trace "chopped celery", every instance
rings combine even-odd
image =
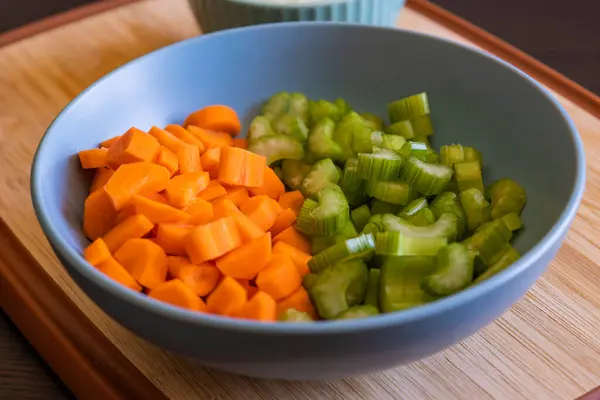
[[[299,117],[295,115],[291,114],[285,114],[275,118],[272,122],[273,130],[277,133],[292,137],[302,143],[306,142],[308,135],[308,129],[304,121]]]
[[[364,318],[377,315],[379,314],[379,310],[375,307],[371,305],[358,305],[352,307],[338,315],[337,319],[351,319]]]
[[[402,165],[402,157],[393,151],[383,149],[379,149],[375,152],[371,153],[362,153],[358,154],[358,172],[361,178],[367,180],[368,182],[381,181],[396,179]]]
[[[282,167],[280,166],[276,166],[272,168],[278,178],[282,181],[284,180],[284,176],[283,174]]]
[[[458,194],[451,192],[444,192],[435,197],[429,208],[437,219],[444,213],[454,213],[457,217],[457,240],[461,240],[467,234],[467,215],[459,203]]]
[[[405,121],[400,121],[393,123],[387,127],[386,132],[391,135],[397,135],[406,139],[413,139],[415,136],[415,134],[411,121],[407,120],[403,120]]]
[[[412,155],[422,161],[426,161],[428,157],[432,152],[426,143],[422,142],[411,141],[407,141],[402,147],[399,152],[402,156],[408,157]]]
[[[391,256],[435,256],[442,247],[446,246],[448,242],[447,238],[443,236],[433,237],[423,237],[413,236],[401,231],[391,231],[387,232],[375,233],[375,251],[376,255]]]
[[[358,236],[357,230],[354,224],[349,221],[346,225],[333,235],[315,235],[311,237],[311,254],[317,254],[332,246],[336,244]]]
[[[288,159],[301,160],[304,156],[304,150],[302,144],[296,140],[288,136],[276,134],[278,135],[275,135],[264,136],[249,142],[248,151],[265,156],[267,160],[267,165],[270,165],[279,160]]]
[[[385,229],[384,224],[383,226],[382,216],[378,214],[376,214],[371,216],[371,217],[365,226],[361,231],[360,233],[363,234],[367,234],[371,233],[374,234],[378,232],[383,232]]]
[[[300,189],[304,196],[315,199],[323,188],[331,184],[337,184],[340,179],[340,174],[337,168],[331,159],[327,158],[319,161],[314,164],[304,178],[300,186]]]
[[[490,188],[491,208],[491,215],[492,219],[496,219],[510,213],[520,214],[527,201],[526,192],[518,183],[511,179],[500,179],[492,184]]]
[[[430,109],[428,101],[427,94],[423,92],[415,95],[398,100],[388,104],[388,112],[390,121],[393,123],[400,121],[407,120],[430,114]]]
[[[381,267],[381,272],[379,294],[379,304],[381,312],[389,312],[398,311],[421,305],[436,299],[426,293],[421,287],[421,281],[435,270],[436,264],[436,257],[395,256],[397,257],[385,257]]]
[[[364,191],[364,183],[358,172],[358,158],[349,158],[346,162],[344,168],[339,184],[347,199],[349,204],[353,206],[356,206],[364,203],[366,197]]]
[[[371,217],[371,212],[368,206],[366,204],[351,210],[351,219],[357,231],[362,231],[365,226]]]
[[[368,277],[368,271],[366,266],[362,261],[356,260],[346,262],[337,264],[327,269],[320,274],[311,288],[311,295],[314,299],[315,306],[319,314],[322,318],[334,318],[351,307],[361,303],[364,299]],[[360,288],[365,287],[361,297]]]
[[[318,279],[318,274],[311,273],[307,273],[302,279],[302,284],[305,289],[310,293],[312,288]]]
[[[382,119],[375,115],[370,113],[362,113],[360,115],[371,128],[372,130],[376,131],[380,131],[384,129],[384,125]]]
[[[377,199],[373,199],[370,204],[371,213],[374,217],[376,215],[391,214],[396,214],[402,209],[402,205],[390,203]]]
[[[446,165],[438,164],[430,164],[420,160],[412,155],[404,164],[399,176],[402,181],[409,184],[415,190],[425,195],[432,195],[441,193],[449,182],[453,174],[453,170]]]
[[[460,203],[464,210],[467,216],[468,230],[472,232],[482,225],[487,219],[487,215],[486,210],[489,206],[489,204],[481,191],[475,188],[470,188],[470,189],[460,192],[459,199],[460,197]]]
[[[456,241],[457,229],[457,221],[458,217],[453,213],[446,213],[441,215],[437,221],[430,225],[426,226],[414,226],[408,221],[394,215],[388,214],[382,216],[384,231],[394,231],[401,232],[412,237],[433,238],[437,238],[441,237],[446,238],[449,243]]]
[[[281,167],[283,175],[283,180],[286,185],[293,190],[299,189],[301,184],[303,180],[306,175],[310,171],[312,166],[309,164],[303,163],[302,161],[289,159],[284,159],[282,163]]]
[[[459,162],[470,161],[477,161],[482,165],[482,160],[481,153],[472,147],[468,147],[457,144],[447,145],[441,146],[440,151],[440,161],[444,164],[453,167],[455,163]]]
[[[407,218],[406,219],[412,224],[416,226],[427,226],[433,224],[436,220],[434,215],[432,211],[428,208],[423,208],[413,215]]]
[[[428,203],[426,197],[422,197],[413,200],[405,206],[402,210],[398,215],[399,217],[407,219],[412,216],[416,214],[423,209],[428,207]]]
[[[480,275],[474,280],[473,284],[479,283],[487,279],[516,262],[520,257],[520,255],[517,250],[510,246],[510,248],[506,250],[496,262],[488,267],[488,269]]]
[[[313,321],[309,314],[305,312],[299,311],[293,308],[290,308],[285,311],[279,316],[278,320],[284,322],[293,322],[302,323],[313,322]]]
[[[290,114],[299,117],[306,125],[308,122],[309,111],[308,108],[308,100],[306,96],[301,93],[295,92],[290,95],[289,107],[288,111]]]
[[[481,260],[487,265],[491,264],[495,255],[502,251],[505,246],[512,239],[512,233],[510,230],[502,220],[494,220],[483,225],[470,237],[466,241],[467,247],[471,250],[476,251]]]
[[[370,196],[374,198],[391,204],[404,205],[408,204],[413,198],[414,200],[416,194],[407,183],[399,182],[383,182],[374,180],[372,181],[368,181],[366,185],[366,193]]]
[[[513,232],[521,228],[522,228],[523,224],[521,219],[518,214],[514,213],[510,213],[505,215],[501,218],[508,228]]]
[[[371,134],[371,139],[372,145],[378,147],[382,147],[383,143],[383,139],[385,135],[385,134],[379,131],[373,131]]]
[[[320,273],[338,263],[354,259],[362,259],[367,258],[372,255],[375,249],[375,240],[372,234],[366,234],[340,242],[320,252],[307,262],[312,273]]]
[[[372,130],[358,114],[354,112],[351,112],[343,117],[336,125],[333,136],[334,141],[341,147],[343,159],[354,157],[359,153],[369,153],[373,151],[373,145],[371,141],[371,134]]]
[[[319,121],[324,118],[330,118],[335,121],[339,120],[345,115],[351,112],[351,108],[344,100],[339,98],[333,103],[325,100],[321,100],[309,102],[308,106],[310,115],[313,122],[315,123]]]
[[[404,145],[406,144],[406,140],[402,136],[383,134],[382,138],[381,143],[379,147],[399,153]]]
[[[431,136],[434,132],[433,127],[430,115],[424,115],[410,119],[415,135],[415,137],[424,136]]]
[[[272,119],[287,112],[289,108],[290,98],[291,98],[290,93],[286,92],[281,92],[272,96],[264,105],[262,111],[267,118]]]
[[[365,305],[370,305],[375,307],[379,310],[379,297],[380,275],[380,269],[372,268],[369,271],[369,275],[367,289],[365,297],[365,302],[364,300]]]
[[[338,230],[348,223],[349,219],[349,207],[346,199],[340,188],[334,185],[330,185],[323,188],[318,195],[318,206],[314,206],[315,201],[309,199],[305,200],[304,204],[298,216],[296,224],[297,230],[308,235],[328,235],[336,233]]]
[[[263,116],[256,116],[252,121],[248,133],[248,141],[253,142],[263,137],[266,137],[276,135],[271,126],[271,121],[267,117]]]
[[[422,282],[422,288],[428,293],[433,296],[446,296],[454,293],[466,287],[472,282],[473,278],[474,258],[469,252],[464,244],[458,243],[452,243],[440,250],[436,258],[436,270],[430,275],[424,278]]]
[[[484,190],[483,183],[481,165],[478,161],[464,161],[462,162],[456,162],[454,165],[455,177],[459,191],[461,192],[473,188],[478,190],[483,193]]]
[[[328,158],[339,159],[342,157],[342,152],[341,148],[333,139],[333,134],[335,127],[335,122],[329,118],[323,118],[317,122],[311,130],[308,137],[308,148],[311,155],[316,159]]]

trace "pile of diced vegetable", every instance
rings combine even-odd
[[[102,272],[131,289],[147,293],[152,298],[192,310],[261,321],[309,322],[314,320],[358,318],[410,308],[447,296],[488,278],[520,258],[510,242],[514,232],[523,227],[520,215],[527,201],[524,189],[512,179],[501,179],[486,187],[482,179],[483,158],[476,149],[458,144],[443,145],[438,153],[428,143],[433,131],[428,100],[425,92],[388,104],[389,126],[375,115],[358,113],[343,99],[311,101],[302,93],[278,93],[271,98],[250,124],[247,139],[237,138],[242,126],[234,110],[224,105],[208,106],[189,115],[184,124],[151,128],[147,133],[135,128],[102,143],[99,148],[79,152],[82,168],[94,170],[94,177],[84,209],[83,231],[92,242],[84,251],[85,258]]]

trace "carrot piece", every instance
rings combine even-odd
[[[217,285],[221,276],[220,271],[211,263],[206,263],[199,265],[189,264],[180,268],[178,278],[185,284],[193,290],[196,295],[201,296],[206,296],[210,294]]]
[[[155,241],[158,245],[162,247],[168,255],[185,256],[186,254],[184,244],[183,245],[185,237],[191,232],[192,227],[193,226],[169,223],[162,223],[157,225]]]
[[[269,232],[260,237],[250,241],[224,255],[216,260],[216,266],[224,275],[239,279],[253,279],[265,266],[271,257],[271,236]]]
[[[241,318],[267,322],[275,322],[277,315],[277,303],[270,295],[262,291],[258,291],[241,309],[236,315],[237,317]]]
[[[97,169],[95,173],[94,177],[89,190],[89,194],[104,186],[110,178],[114,173],[115,171],[111,169],[102,167]]]
[[[111,145],[106,155],[106,162],[109,167],[116,169],[122,164],[133,163],[143,161],[153,161],[159,149],[160,145],[158,141],[153,137],[142,131],[136,128],[132,127]]]
[[[165,130],[172,134],[184,142],[190,144],[198,146],[199,151],[201,154],[205,152],[206,147],[202,141],[198,138],[191,134],[190,132],[180,125],[174,124],[170,124],[165,127]]]
[[[149,239],[129,239],[115,252],[114,256],[131,274],[138,283],[145,287],[152,289],[165,281],[167,273],[167,256],[164,250],[160,246]]]
[[[198,194],[198,198],[208,201],[218,198],[227,194],[227,191],[218,181],[214,180],[209,183],[207,187]]]
[[[277,254],[282,253],[288,254],[296,266],[298,271],[301,276],[303,276],[311,272],[308,266],[308,262],[312,257],[311,255],[300,250],[292,246],[287,243],[282,241],[278,241],[273,247],[272,250],[273,254]]]
[[[182,174],[186,173],[202,171],[202,167],[200,161],[200,154],[198,146],[189,144],[180,147],[177,153],[177,156],[179,165],[179,169]]]
[[[250,283],[250,280],[244,279],[236,279],[236,281],[242,285],[245,289],[247,292],[248,299],[250,299],[258,292],[258,288]]]
[[[78,154],[81,166],[84,169],[90,169],[101,168],[106,165],[106,156],[108,149],[104,148],[96,149],[83,150],[78,152]]]
[[[271,198],[265,195],[255,196],[240,206],[240,210],[251,220],[264,231],[269,230],[273,225],[278,214],[280,213],[281,209],[278,203]]]
[[[118,135],[113,137],[112,137],[101,142],[101,147],[110,148],[121,136],[122,135]]]
[[[108,247],[102,238],[98,238],[90,244],[84,249],[84,257],[91,265],[97,266],[112,257],[111,253]]]
[[[112,229],[102,238],[110,251],[114,252],[120,248],[128,239],[137,239],[142,237],[152,230],[154,225],[145,215],[136,214],[127,218],[121,222]]]
[[[190,218],[190,214],[166,204],[163,204],[157,201],[151,200],[145,197],[139,195],[133,196],[132,204],[135,208],[136,214],[143,214],[151,221],[156,224],[161,223],[184,223]]]
[[[173,177],[170,181],[166,189],[166,195],[169,202],[173,207],[182,208],[187,207],[200,191],[204,190],[208,185],[210,180],[208,172],[189,172]]]
[[[292,209],[288,208],[284,210],[277,216],[273,225],[270,229],[271,233],[275,236],[296,222],[297,217],[295,213]]]
[[[271,295],[276,301],[290,295],[301,286],[301,278],[291,258],[286,254],[283,253],[273,254],[263,270],[259,272],[256,278],[256,284],[259,289]]]
[[[157,139],[160,144],[172,152],[177,153],[178,149],[186,143],[172,133],[166,130],[161,129],[153,125],[147,133]]]
[[[246,202],[250,199],[249,194],[247,188],[243,187],[226,187],[227,194],[218,198],[215,201],[223,199],[228,199],[233,202],[236,206],[240,206],[242,204]]]
[[[214,147],[207,149],[201,157],[201,163],[203,170],[209,172],[211,178],[214,179],[218,178],[220,159],[220,155],[221,151],[220,147]]]
[[[176,153],[173,152],[167,148],[163,146],[161,146],[157,155],[156,159],[156,163],[164,167],[169,170],[171,176],[175,174],[179,169],[179,161]]]
[[[151,194],[141,195],[144,197],[151,200],[158,202],[162,204],[168,204],[168,200],[167,199],[163,194],[159,193],[149,193]]]
[[[304,202],[304,197],[300,191],[292,191],[284,193],[280,196],[279,201],[280,206],[284,209],[290,208],[298,215],[302,206]]]
[[[180,275],[180,269],[185,266],[191,264],[191,261],[187,257],[179,256],[167,256],[167,263],[168,273],[171,278],[178,278]]]
[[[234,138],[233,141],[233,146],[239,148],[243,149],[247,149],[248,147],[248,142],[246,138]]]
[[[290,226],[280,233],[273,238],[273,242],[277,243],[281,241],[286,243],[292,246],[305,253],[310,254],[311,248],[309,241],[307,240],[305,236],[297,231],[294,226]]]
[[[234,147],[225,147],[221,149],[218,179],[222,184],[250,187],[259,187],[263,185],[264,179],[264,171],[267,167],[266,162],[266,157],[252,153],[246,150]]]
[[[243,243],[261,236],[265,233],[262,229],[245,215],[241,212],[238,214],[231,215],[235,222],[241,239]]]
[[[220,197],[222,198],[217,199],[212,203],[213,205],[214,214],[213,217],[215,220],[229,216],[232,216],[242,214],[238,207],[228,198]]]
[[[314,306],[313,306],[307,291],[301,286],[298,289],[288,296],[278,301],[277,306],[277,317],[289,309],[293,308],[299,311],[305,312],[311,316],[311,318],[316,319],[318,318]]]
[[[241,239],[236,224],[232,217],[226,217],[194,228],[185,239],[185,248],[190,259],[194,264],[198,264],[218,258],[241,245]]]
[[[192,113],[186,118],[184,125],[187,126],[191,125],[206,129],[224,132],[236,137],[241,131],[241,123],[236,112],[231,107],[224,105],[210,105]]]
[[[196,126],[190,125],[187,126],[187,130],[204,144],[205,148],[220,147],[228,147],[232,146],[233,142],[232,138],[229,134],[205,129]]]
[[[189,206],[184,209],[185,212],[191,215],[187,223],[191,225],[202,225],[208,223],[214,219],[214,209],[213,205],[209,202],[201,198],[197,198],[191,201]]]
[[[89,195],[84,202],[84,206],[83,229],[84,233],[89,239],[94,240],[104,235],[115,226],[117,218],[118,212],[113,205],[109,196],[104,189],[99,189]]]
[[[116,210],[121,210],[131,201],[134,195],[156,193],[166,189],[170,177],[170,173],[166,168],[150,162],[139,162],[121,165],[110,178],[107,182],[104,188]]]
[[[142,290],[142,288],[135,280],[131,275],[116,259],[112,257],[112,256],[102,263],[98,265],[98,269],[106,275],[112,279],[126,287],[138,292]]]
[[[221,281],[208,297],[206,302],[209,312],[227,316],[232,316],[240,310],[247,302],[247,293],[244,287],[234,279],[226,276]]]
[[[176,306],[194,311],[202,312],[206,311],[206,306],[202,300],[194,293],[192,289],[187,286],[179,279],[174,279],[160,284],[153,288],[148,294],[148,296],[157,300]]]
[[[265,167],[263,175],[263,184],[259,187],[248,188],[251,196],[266,195],[276,200],[277,200],[285,193],[285,189],[284,185],[276,174],[271,167]]]

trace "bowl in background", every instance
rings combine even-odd
[[[459,342],[494,320],[525,294],[556,254],[575,215],[584,188],[585,166],[581,140],[564,110],[546,89],[518,70],[490,55],[452,42],[409,31],[333,23],[280,23],[231,30],[194,38],[151,53],[108,74],[73,100],[57,117],[41,141],[33,163],[31,185],[33,202],[40,224],[53,249],[73,279],[102,310],[127,329],[157,345],[211,367],[257,377],[296,379],[328,379],[374,372],[417,360]],[[305,324],[269,324],[195,313],[159,302],[120,286],[87,263],[81,253],[88,242],[81,231],[83,204],[91,178],[80,167],[76,153],[135,126],[141,129],[182,122],[187,114],[208,104],[230,104],[244,119],[245,127],[264,101],[278,91],[301,91],[311,98],[346,98],[355,109],[383,116],[387,102],[423,91],[428,93],[435,130],[432,144],[459,143],[479,148],[484,157],[484,177],[487,182],[503,177],[513,177],[528,190],[528,204],[523,213],[525,228],[513,243],[523,255],[515,264],[486,281],[447,298],[408,310],[364,319]]]
[[[251,25],[280,22],[305,21],[330,21],[382,26],[393,26],[406,0],[284,0],[188,0],[195,17],[204,33]]]

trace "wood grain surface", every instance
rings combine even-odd
[[[110,320],[76,287],[53,255],[39,228],[30,204],[29,189],[29,171],[32,155],[43,132],[52,119],[69,100],[98,78],[126,62],[150,51],[199,33],[184,0],[148,0],[109,11],[0,48],[0,181],[5,189],[0,192],[0,216],[14,235],[49,276],[122,354],[136,366],[146,379],[168,398],[177,399],[356,399],[360,398],[395,399],[454,398],[497,399],[567,399],[577,397],[600,383],[600,276],[596,273],[600,256],[599,242],[598,178],[599,154],[591,150],[600,149],[600,120],[571,101],[559,96],[580,131],[587,150],[589,179],[586,195],[570,234],[557,259],[529,293],[501,318],[478,334],[446,351],[416,363],[372,376],[333,382],[307,383],[260,381],[209,370],[173,356],[137,338]],[[397,21],[401,27],[430,33],[466,43],[473,44],[447,28],[412,9],[406,9]],[[554,87],[565,94],[564,88]]]

